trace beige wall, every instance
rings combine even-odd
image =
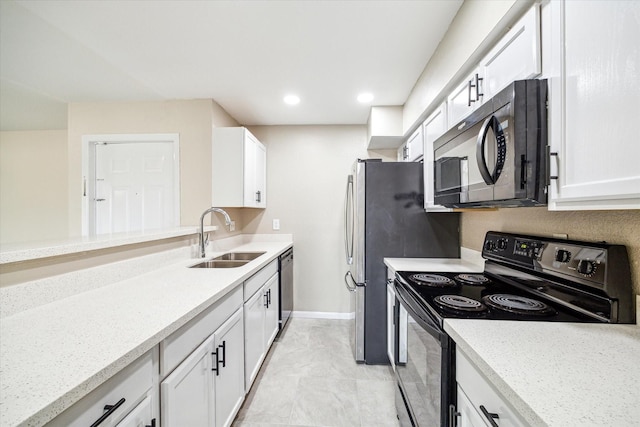
[[[551,236],[555,234],[568,234],[569,239],[589,241],[605,241],[612,244],[621,244],[627,246],[632,272],[632,277],[635,293],[640,294],[640,210],[618,211],[582,211],[560,212],[548,211],[546,207],[534,208],[500,209],[495,211],[475,212],[466,212],[462,213],[461,234],[461,240],[464,247],[481,250],[485,233],[490,230],[512,232],[544,236]]]
[[[294,268],[295,297],[294,306],[296,311],[335,312],[350,312],[349,295],[342,282],[347,266],[344,257],[344,238],[343,231],[346,179],[356,158],[378,157],[395,160],[396,150],[379,153],[366,151],[366,126],[357,126],[266,126],[250,127],[251,132],[267,146],[267,210],[244,209],[244,233],[278,233],[272,230],[272,219],[280,219],[280,233],[292,233],[294,238],[295,261]]]
[[[81,143],[83,135],[94,134],[166,133],[178,133],[180,137],[180,161],[181,225],[197,225],[202,212],[210,205],[212,188],[211,183],[211,146],[212,128],[218,126],[238,126],[237,122],[216,103],[211,99],[152,102],[75,103],[69,104],[69,139],[68,143],[69,165],[68,173],[69,203],[69,230],[71,237],[81,234],[81,174],[82,154]],[[220,237],[238,233],[242,227],[242,223],[237,223],[237,232],[228,234],[219,215],[215,215],[210,222],[221,227],[215,236]],[[234,210],[230,210],[233,220],[241,216]]]
[[[67,130],[51,130],[49,131],[22,131],[0,132],[0,243],[25,242],[65,238],[67,234]]]

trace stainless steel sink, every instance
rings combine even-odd
[[[209,260],[192,266],[189,268],[234,268],[242,266],[250,262],[247,260],[224,260],[215,259]]]
[[[230,252],[232,253],[227,253],[217,257],[213,260],[221,260],[242,261],[251,261],[266,253],[264,252]]]
[[[192,266],[189,268],[233,268],[242,266],[266,253],[264,252],[230,252]]]

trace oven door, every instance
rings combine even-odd
[[[399,351],[396,367],[396,376],[398,383],[396,402],[398,414],[402,427],[428,427],[437,426],[452,427],[449,414],[455,403],[454,378],[453,342],[447,335],[420,307],[402,283],[395,281],[396,297],[408,315],[399,319],[398,347]]]

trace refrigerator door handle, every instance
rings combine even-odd
[[[344,223],[346,260],[348,265],[352,265],[353,263],[354,230],[354,208],[353,204],[354,200],[353,189],[353,175],[349,175],[347,185],[345,199],[345,219]]]
[[[357,288],[361,287],[364,288],[366,284],[362,283],[358,283],[353,277],[353,274],[351,274],[351,271],[347,271],[347,272],[344,276],[344,283],[347,288],[350,292],[355,292]]]

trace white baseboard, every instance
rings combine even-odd
[[[291,311],[291,318],[303,318],[326,319],[333,319],[346,320],[355,318],[355,313],[328,312],[322,312],[300,311]]]

